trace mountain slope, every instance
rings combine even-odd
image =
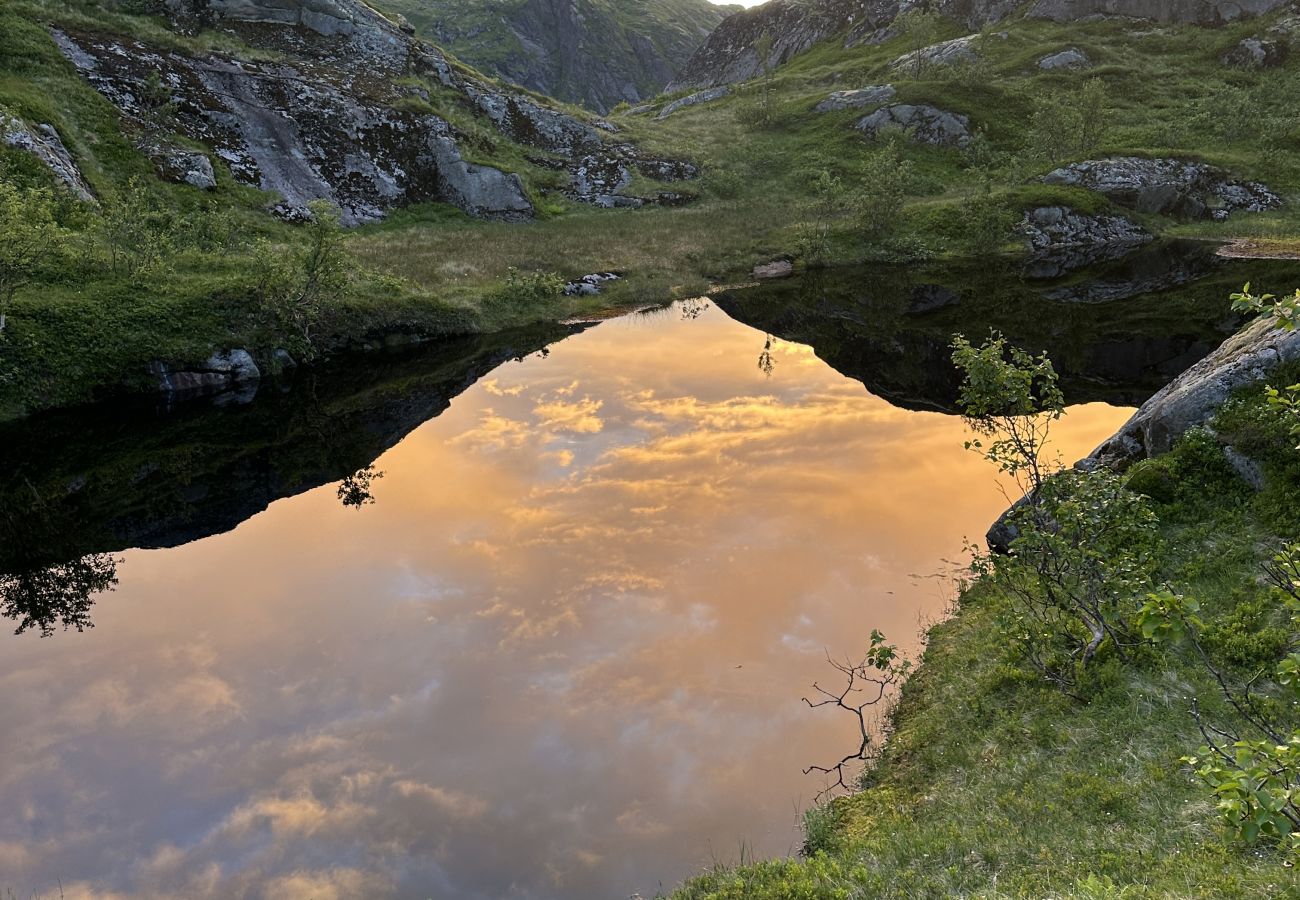
[[[673,78],[715,27],[736,8],[719,6],[703,0],[450,0],[379,0],[377,6],[402,15],[424,36],[439,43],[473,66],[544,94],[604,112],[623,101],[634,102],[656,95]]]

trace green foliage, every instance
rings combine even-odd
[[[315,338],[325,310],[340,299],[348,288],[350,258],[344,247],[338,208],[326,201],[317,200],[308,205],[311,214],[304,226],[307,237],[306,245],[297,253],[287,253],[263,240],[255,249],[255,270],[257,274],[257,293],[264,310],[277,330],[288,338],[289,349],[310,360],[318,351]]]
[[[1064,691],[1081,695],[1081,677],[1099,652],[1106,648],[1125,660],[1138,641],[1137,599],[1149,593],[1160,552],[1156,517],[1147,498],[1126,489],[1122,478],[1104,467],[1085,472],[1061,471],[1042,483],[1035,495],[1009,515],[1006,522],[1016,533],[1006,554],[978,555],[975,564],[977,573],[991,578],[1013,602],[1004,620],[1004,632],[1022,660]]]
[[[901,216],[912,175],[911,163],[901,158],[896,143],[890,140],[883,147],[867,155],[862,167],[857,186],[851,201],[863,236],[870,242],[883,243],[898,231]]]
[[[1250,845],[1263,838],[1280,842],[1300,857],[1300,749],[1300,733],[1295,733],[1282,744],[1269,740],[1237,741],[1215,753],[1208,744],[1195,755],[1184,757],[1182,761],[1194,770],[1197,776],[1211,788],[1216,799],[1216,811],[1231,837]]]
[[[1020,348],[1009,345],[1005,338],[995,334],[979,346],[972,345],[964,336],[954,335],[952,361],[962,374],[959,402],[965,421],[978,438],[966,443],[967,448],[980,451],[1003,472],[1018,480],[1027,495],[1036,494],[1049,473],[1042,458],[1052,425],[1064,414],[1064,398],[1055,369],[1045,354],[1035,356]],[[984,439],[992,439],[986,447]]]
[[[985,256],[998,251],[1007,243],[1017,217],[998,199],[992,196],[986,185],[984,190],[971,194],[962,201],[958,216],[964,252],[972,256]]]
[[[1271,294],[1255,295],[1251,293],[1251,285],[1247,282],[1241,291],[1230,295],[1233,311],[1252,313],[1273,318],[1277,327],[1287,331],[1293,331],[1300,327],[1300,288],[1292,295],[1279,299]]]
[[[904,37],[911,59],[906,71],[915,80],[920,80],[930,68],[930,64],[921,51],[937,42],[942,34],[945,20],[939,13],[931,11],[925,6],[916,6],[896,17],[893,27]]]
[[[1109,100],[1104,82],[1097,78],[1089,78],[1078,87],[1066,91],[1058,90],[1035,96],[1032,101],[1032,111],[1030,121],[1031,148],[1049,164],[1056,165],[1073,156],[1090,154],[1097,150],[1110,127],[1109,112]]]
[[[175,211],[163,204],[141,178],[133,177],[128,182],[120,197],[107,206],[97,224],[98,235],[108,254],[108,265],[111,272],[132,278],[166,271],[170,265],[170,258],[175,249],[174,236],[177,226]]]
[[[20,189],[5,180],[0,180],[0,338],[6,329],[8,312],[15,294],[44,269],[57,263],[68,242],[67,232],[55,221],[55,200],[47,189]]]

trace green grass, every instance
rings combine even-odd
[[[435,204],[395,212],[389,221],[359,229],[347,243],[361,265],[347,300],[331,311],[330,345],[361,345],[384,330],[481,331],[699,293],[712,283],[744,280],[753,264],[796,250],[799,223],[822,218],[809,200],[810,181],[823,168],[839,176],[850,193],[860,186],[873,145],[851,127],[860,111],[817,114],[812,107],[830,91],[891,81],[904,101],[931,103],[968,115],[994,152],[990,199],[1012,214],[1040,204],[1067,204],[1087,213],[1112,211],[1108,201],[1089,192],[1044,186],[1036,179],[1053,165],[1037,156],[1024,122],[1038,93],[1076,88],[1085,77],[1101,77],[1110,91],[1109,130],[1096,153],[1170,154],[1209,161],[1271,185],[1290,201],[1282,210],[1220,222],[1184,223],[1148,216],[1136,217],[1155,232],[1217,240],[1247,237],[1286,247],[1300,236],[1300,142],[1300,60],[1267,74],[1224,69],[1217,56],[1268,20],[1208,29],[1013,20],[1002,25],[1009,37],[984,36],[980,63],[960,69],[932,68],[918,81],[891,71],[890,62],[907,48],[903,40],[849,49],[829,40],[773,73],[771,124],[760,128],[742,124],[753,85],[717,103],[683,109],[661,122],[652,116],[616,116],[621,136],[652,154],[695,160],[704,170],[697,184],[661,186],[637,177],[636,191],[681,190],[698,195],[687,207],[606,212],[570,202],[561,195],[565,175],[535,161],[539,155],[499,137],[456,95],[428,82],[410,83],[430,96],[402,101],[427,105],[464,132],[466,158],[519,172],[540,211],[538,222],[518,225],[479,222]],[[208,202],[234,216],[246,243],[224,254],[194,254],[174,261],[175,276],[128,284],[87,264],[71,267],[22,292],[14,311],[15,337],[0,357],[0,416],[83,400],[140,375],[150,340],[133,340],[141,328],[177,364],[228,346],[270,347],[276,342],[248,288],[246,248],[258,237],[290,248],[301,242],[299,231],[266,215],[267,196],[235,183],[220,165],[218,190],[209,198],[153,178],[152,167],[121,133],[118,115],[63,59],[48,36],[45,23],[126,34],[189,52],[217,49],[246,57],[268,56],[217,30],[189,36],[172,33],[160,18],[116,13],[92,0],[19,0],[0,9],[0,109],[58,128],[97,193],[110,204],[131,177],[144,178],[161,204],[190,216]],[[897,240],[885,249],[865,242],[850,211],[830,215],[829,265],[851,264],[897,254],[953,260],[967,253],[960,208],[990,177],[971,169],[961,153],[903,144],[900,152],[913,171]],[[503,302],[501,287],[510,269],[575,276],[598,270],[616,270],[628,276],[598,301]],[[1081,47],[1098,65],[1091,72],[1044,73],[1036,59],[1068,46]],[[25,155],[3,149],[0,159],[14,178],[39,183],[49,177]],[[87,213],[68,211],[69,223],[84,231]]]
[[[1211,796],[1178,761],[1202,742],[1188,708],[1195,695],[1211,720],[1227,715],[1217,689],[1190,649],[1149,652],[1129,667],[1110,659],[1094,676],[1095,692],[1088,703],[1079,703],[1050,688],[1010,657],[996,619],[1008,601],[990,584],[976,581],[963,591],[953,617],[931,630],[921,668],[903,690],[882,760],[864,775],[861,791],[808,812],[808,858],[766,862],[704,874],[670,895],[676,900],[850,897],[1280,897],[1300,894],[1291,859],[1267,845],[1249,848],[1226,843],[1214,821]],[[1169,455],[1135,466],[1129,484],[1155,497],[1165,545],[1160,576],[1201,601],[1209,648],[1225,666],[1250,673],[1284,651],[1270,626],[1276,610],[1256,578],[1270,546],[1300,533],[1293,501],[1300,483],[1300,462],[1281,418],[1264,404],[1260,387],[1231,403],[1215,424],[1219,432],[1266,465],[1267,488],[1256,495],[1228,467],[1217,442],[1201,431],[1188,436]]]

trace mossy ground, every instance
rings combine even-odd
[[[1095,671],[1089,703],[1071,700],[1016,663],[999,631],[998,613],[1009,601],[988,583],[974,582],[962,593],[954,616],[931,630],[921,668],[903,690],[883,757],[863,778],[861,791],[809,811],[807,818],[808,859],[776,860],[706,874],[674,892],[674,900],[852,897],[1300,897],[1293,859],[1269,846],[1230,845],[1215,824],[1211,794],[1178,761],[1202,743],[1189,708],[1195,696],[1210,719],[1227,717],[1219,691],[1190,648],[1150,651],[1128,666],[1111,659]],[[1276,607],[1258,580],[1262,564],[1281,539],[1300,536],[1300,517],[1294,499],[1300,484],[1300,461],[1283,419],[1265,405],[1260,387],[1232,402],[1214,423],[1220,434],[1264,462],[1268,486],[1256,494],[1230,470],[1215,439],[1196,431],[1165,456],[1131,469],[1130,486],[1154,497],[1164,540],[1160,577],[1201,602],[1209,649],[1226,670],[1250,673],[1285,652]]]

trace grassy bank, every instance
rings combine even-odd
[[[619,135],[650,153],[696,160],[702,178],[670,187],[690,199],[684,206],[598,210],[563,197],[562,173],[529,159],[537,154],[503,140],[470,142],[473,161],[517,169],[539,209],[538,221],[524,224],[481,223],[439,203],[412,207],[349,234],[344,246],[351,259],[346,288],[323,300],[315,336],[327,351],[405,337],[479,332],[699,293],[712,282],[744,278],[752,265],[785,253],[822,265],[967,257],[1017,250],[1011,225],[1027,207],[1063,203],[1085,212],[1117,211],[1099,194],[1040,184],[1039,176],[1068,159],[1115,154],[1170,155],[1215,163],[1242,177],[1260,179],[1291,201],[1300,194],[1300,154],[1296,139],[1300,66],[1246,72],[1221,65],[1221,53],[1272,22],[1268,18],[1211,29],[1108,22],[1054,23],[1011,19],[980,37],[975,63],[896,71],[890,62],[910,48],[909,37],[851,49],[831,40],[724,99],[666,116],[615,114]],[[101,202],[98,210],[60,200],[59,220],[74,235],[67,256],[17,293],[0,358],[0,416],[87,400],[114,390],[144,386],[148,362],[195,363],[216,349],[247,347],[264,358],[288,339],[259,288],[258,245],[282,257],[300,253],[308,238],[265,211],[272,198],[235,182],[220,164],[217,190],[206,194],[158,180],[113,107],[76,73],[50,40],[48,24],[135,36],[191,53],[214,49],[240,56],[259,55],[222,32],[176,35],[160,18],[121,13],[132,5],[81,0],[21,0],[0,9],[0,111],[57,128]],[[896,86],[898,102],[930,103],[967,116],[978,140],[966,151],[866,139],[852,127],[861,110],[818,113],[813,107],[831,91],[887,82]],[[124,275],[107,267],[101,218],[120,208],[134,178],[177,233],[161,266]],[[1285,246],[1300,229],[1300,207],[1289,201],[1280,211],[1191,223],[1128,212],[1154,233]],[[1088,144],[1047,152],[1043,142],[1060,124],[1034,118],[1045,104],[1072,108],[1091,79],[1105,87]],[[569,278],[604,269],[627,275],[600,297],[574,301],[536,290],[515,290],[519,280],[554,272]],[[25,185],[54,185],[49,175],[27,154],[0,147],[2,178]],[[1094,64],[1086,71],[1042,71],[1036,60],[1069,45],[1085,51]],[[472,114],[423,84],[439,111],[475,135],[485,130]],[[878,183],[884,171],[896,196],[880,199]],[[661,189],[636,177],[630,192]],[[933,37],[961,34],[949,21]]]
[[[1190,711],[1195,697],[1209,723],[1231,720],[1222,692],[1190,646],[1146,646],[1125,665],[1113,656],[1094,668],[1086,702],[1071,699],[1028,668],[1008,644],[1004,623],[1014,601],[989,580],[976,580],[962,592],[952,618],[932,629],[920,669],[905,686],[893,716],[894,731],[879,761],[862,776],[861,791],[808,811],[806,859],[763,862],[701,876],[672,894],[675,899],[855,897],[1284,897],[1300,893],[1292,855],[1267,841],[1246,845],[1229,840],[1216,822],[1213,793],[1179,760],[1204,742]],[[1289,650],[1283,610],[1260,578],[1262,565],[1284,540],[1300,535],[1300,460],[1284,416],[1265,402],[1263,388],[1254,388],[1224,408],[1214,425],[1220,436],[1264,464],[1265,488],[1256,493],[1228,466],[1217,439],[1195,431],[1168,454],[1130,469],[1128,487],[1150,496],[1160,523],[1157,578],[1200,600],[1204,648],[1228,678],[1247,678],[1272,665]],[[1300,368],[1278,377],[1300,381]]]

